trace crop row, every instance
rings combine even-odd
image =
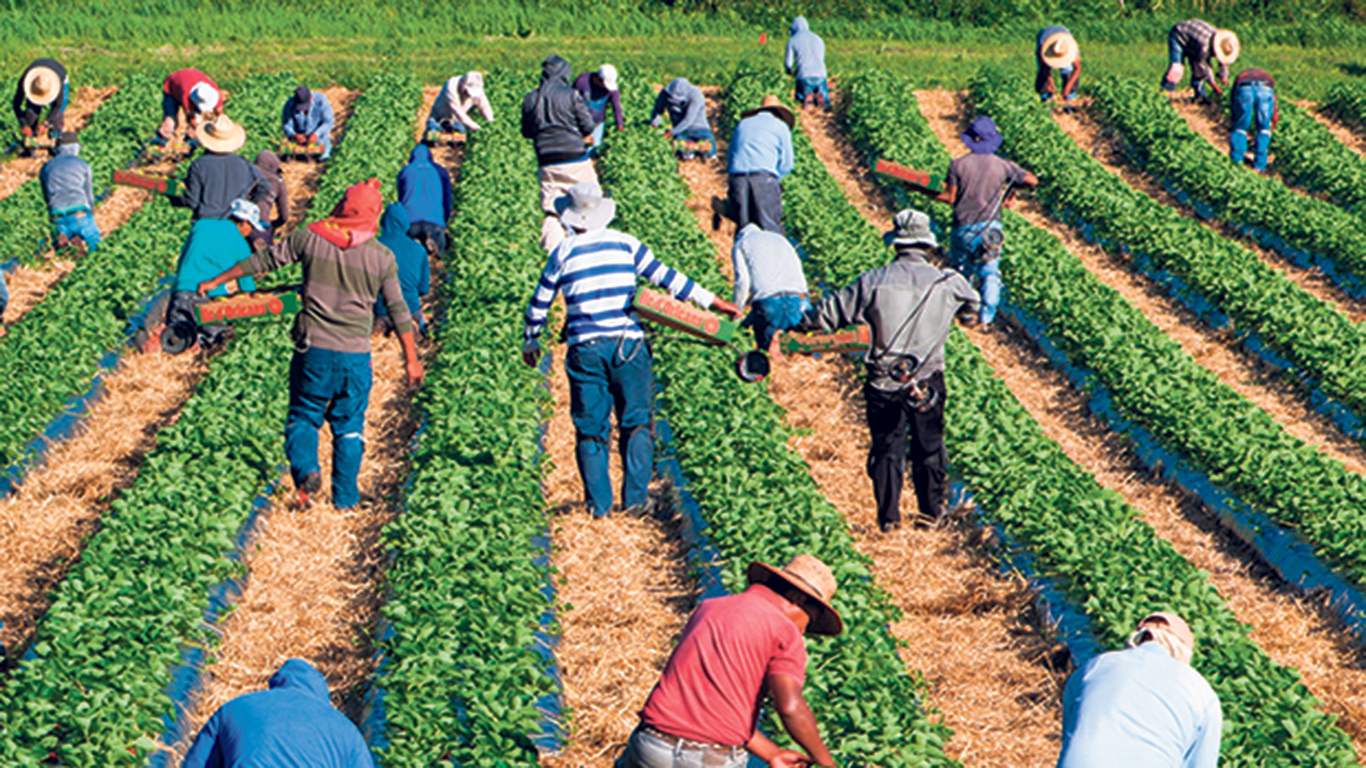
[[[1329,91],[1328,96],[1322,106],[1323,110],[1340,121],[1358,130],[1366,129],[1366,86],[1356,82],[1343,82],[1333,86]]]
[[[376,74],[356,100],[353,113],[346,123],[347,139],[344,152],[340,146],[329,161],[329,172],[322,178],[314,200],[313,211],[316,218],[326,216],[341,198],[347,186],[374,177],[380,178],[388,200],[394,199],[395,181],[398,172],[406,162],[414,143],[411,125],[422,105],[422,91],[417,79],[413,75],[391,72],[381,72]],[[392,100],[381,106],[386,98]]]
[[[544,550],[532,539],[544,531],[543,462],[538,443],[547,400],[541,373],[522,364],[519,354],[522,313],[546,256],[537,244],[540,220],[533,154],[512,120],[502,119],[471,135],[462,163],[451,230],[457,233],[439,294],[448,305],[446,319],[435,332],[436,347],[419,400],[427,418],[416,453],[405,513],[385,528],[385,542],[394,554],[387,575],[388,597],[383,613],[392,631],[383,642],[384,668],[377,685],[383,692],[387,723],[382,739],[371,738],[388,768],[426,768],[450,756],[460,765],[537,765],[537,752],[529,737],[538,730],[537,700],[555,689],[534,647],[538,618],[554,607],[542,590],[547,570],[534,563]],[[489,95],[502,115],[514,113],[518,76],[489,76]]]
[[[1142,612],[1156,608],[1174,609],[1189,619],[1199,639],[1198,666],[1221,694],[1228,723],[1222,755],[1234,765],[1279,765],[1301,755],[1314,764],[1336,764],[1352,754],[1344,735],[1321,713],[1293,670],[1278,666],[1256,647],[1206,578],[1160,538],[1118,494],[1100,487],[1094,477],[1075,465],[1018,402],[966,337],[955,331],[948,345],[947,441],[953,472],[964,480],[980,505],[981,513],[1032,555],[1035,567],[1058,584],[1074,604],[1085,607],[1096,636],[1111,648],[1120,645]],[[850,281],[861,271],[884,263],[891,256],[874,229],[848,204],[803,135],[797,138],[797,170],[785,181],[785,223],[802,242],[809,273],[835,286]],[[949,159],[919,112],[910,82],[886,74],[870,73],[846,82],[848,120],[853,138],[864,152],[925,168],[942,168]],[[1041,292],[1058,288],[1056,276],[1023,275],[1013,266],[1027,255],[1045,264],[1075,261],[1056,241],[1009,214],[1005,270],[1011,293],[1021,281],[1038,280]],[[763,76],[740,76],[731,88],[730,103],[747,104],[775,85]],[[919,200],[912,204],[931,211],[941,227],[948,222],[948,207]]]
[[[847,522],[817,487],[803,459],[787,446],[791,434],[782,411],[767,394],[766,385],[744,385],[733,373],[733,352],[703,348],[663,336],[654,337],[655,373],[660,385],[660,410],[674,433],[673,451],[706,523],[704,532],[724,559],[722,582],[733,592],[744,588],[744,568],[753,560],[781,563],[800,551],[816,555],[832,567],[840,585],[834,601],[846,620],[846,632],[838,638],[809,640],[809,674],[805,691],[838,762],[892,766],[955,765],[942,751],[950,730],[929,720],[923,706],[924,681],[907,670],[888,627],[901,615],[887,594],[872,581],[869,560],[854,548]],[[722,296],[729,292],[711,242],[696,224],[686,204],[690,191],[679,175],[669,144],[645,127],[636,127],[615,135],[599,164],[600,177],[619,202],[616,226],[639,237],[665,262]],[[643,87],[623,96],[627,104],[648,105],[648,94]],[[782,732],[775,716],[769,720],[772,734]]]
[[[1274,167],[1288,181],[1313,191],[1321,192],[1338,205],[1360,215],[1366,212],[1366,160],[1337,139],[1329,129],[1321,124],[1306,109],[1283,99],[1280,103],[1281,121],[1272,135],[1271,150],[1274,155]]]

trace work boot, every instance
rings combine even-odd
[[[300,504],[302,508],[307,508],[311,505],[310,494],[316,494],[321,488],[322,482],[320,472],[315,470],[306,474],[298,483],[297,490]]]
[[[884,534],[890,534],[900,529],[901,525],[901,521],[897,520],[898,521],[884,521],[879,523],[880,531]]]

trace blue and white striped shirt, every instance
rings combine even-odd
[[[524,335],[527,343],[537,339],[545,327],[548,312],[557,292],[565,296],[567,336],[570,345],[608,337],[642,338],[643,331],[629,310],[638,275],[665,289],[676,299],[690,300],[706,309],[713,302],[714,294],[699,286],[684,274],[662,264],[646,246],[632,236],[610,229],[602,229],[570,236],[551,252],[526,313]]]

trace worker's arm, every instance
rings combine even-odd
[[[335,121],[334,111],[325,95],[318,93],[314,103],[318,107],[318,111],[321,116],[319,124],[315,127],[314,132],[320,139],[324,137],[329,137],[334,127]]]
[[[859,279],[835,293],[821,300],[803,319],[801,326],[805,330],[832,331],[859,322],[865,309],[863,278]]]
[[[17,118],[22,116],[25,110],[26,97],[23,86],[23,82],[28,70],[26,69],[19,77],[13,102],[13,111]]]
[[[662,114],[665,110],[666,104],[666,91],[660,91],[657,95],[656,100],[652,108],[650,119],[651,126],[657,127],[660,125]]]
[[[610,91],[609,100],[613,110],[614,118],[617,130],[624,130],[624,121],[623,112],[620,99],[620,91]]]
[[[288,238],[269,246],[258,242],[254,247],[253,255],[239,263],[217,277],[201,282],[198,287],[198,294],[204,295],[221,285],[238,278],[261,274],[298,261],[302,254],[303,245],[308,237],[306,231],[301,230],[294,233]]]
[[[449,221],[452,215],[453,195],[453,184],[448,170],[443,165],[436,165],[442,189],[443,224]]]
[[[221,756],[217,755],[214,750],[217,732],[220,728],[221,710],[214,713],[204,726],[200,730],[181,764],[183,768],[221,768],[222,764]]]
[[[85,199],[87,207],[93,216],[96,206],[96,201],[93,192],[93,171],[87,162],[83,170]]]
[[[1272,100],[1273,106],[1271,121],[1271,126],[1273,130],[1277,127],[1280,119],[1279,102],[1279,98],[1275,93],[1273,88]]]
[[[803,768],[811,763],[810,756],[794,751],[781,748],[760,732],[756,731],[744,748],[752,754],[761,759],[771,768]]]
[[[742,308],[748,301],[750,290],[750,271],[744,247],[744,240],[739,240],[734,244],[732,249],[733,271],[734,277],[733,294],[734,304]]]
[[[534,101],[535,91],[527,94],[524,99],[522,107],[521,134],[525,139],[533,139],[536,133]]]
[[[294,96],[290,96],[285,103],[282,109],[281,123],[283,135],[288,139],[292,139],[294,135],[293,126],[293,116],[296,100]]]
[[[540,355],[539,337],[545,326],[549,310],[559,289],[559,282],[562,272],[562,264],[560,259],[561,245],[552,250],[544,267],[524,316],[524,331],[523,360],[529,367],[534,367],[538,364]]]
[[[203,182],[201,176],[203,166],[196,161],[191,163],[184,181],[182,194],[171,197],[169,199],[173,207],[187,207],[197,211],[203,188]]]
[[[1196,743],[1191,751],[1194,757],[1191,764],[1197,768],[1217,768],[1219,761],[1220,742],[1222,730],[1222,712],[1220,702],[1215,698],[1205,713],[1199,731]]]
[[[494,118],[492,107],[487,95],[483,95],[476,99],[476,104],[484,118],[486,122],[492,122]]]
[[[794,169],[794,154],[792,141],[790,132],[783,136],[780,142],[778,166],[776,170],[780,179],[785,177]]]
[[[787,74],[792,74],[793,67],[795,62],[795,47],[792,39],[790,37],[785,48],[784,68]]]
[[[1038,186],[1039,180],[1035,174],[1029,171],[1025,170],[1017,183],[1020,186],[1025,186],[1033,188]]]
[[[932,193],[927,190],[922,190],[922,192],[936,201],[945,203],[951,205],[955,203],[957,192],[956,186],[946,184],[945,188],[940,192],[936,194]]]
[[[400,342],[404,353],[406,374],[409,387],[416,387],[421,384],[426,374],[418,355],[414,329],[410,326],[408,330],[399,334]]]
[[[479,124],[475,122],[465,108],[462,102],[463,100],[457,95],[449,101],[449,106],[453,115],[459,123],[463,125],[470,131],[475,131],[480,128]]]
[[[1062,98],[1069,99],[1075,95],[1081,71],[1081,58],[1078,56],[1074,63],[1071,74],[1064,84],[1062,92]]]
[[[822,739],[814,716],[802,693],[802,683],[795,678],[781,674],[769,674],[765,680],[772,696],[774,708],[783,723],[784,728],[793,739],[804,748],[818,766],[834,766],[834,760]]]
[[[738,320],[741,314],[739,308],[704,289],[683,273],[667,267],[657,259],[648,247],[642,244],[637,247],[634,257],[635,269],[637,274],[654,284],[668,291],[675,299],[691,301],[704,308],[716,309]]]

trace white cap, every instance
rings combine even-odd
[[[210,111],[216,108],[220,96],[218,91],[212,86],[204,82],[202,82],[192,87],[190,94],[190,98],[195,104],[201,112],[205,112]]]
[[[477,71],[470,71],[458,79],[463,82],[464,91],[472,98],[481,98],[484,94],[484,88],[483,77],[481,73]]]
[[[605,88],[609,91],[615,91],[619,90],[618,75],[617,69],[613,66],[609,64],[602,64],[598,72],[603,82]]]

